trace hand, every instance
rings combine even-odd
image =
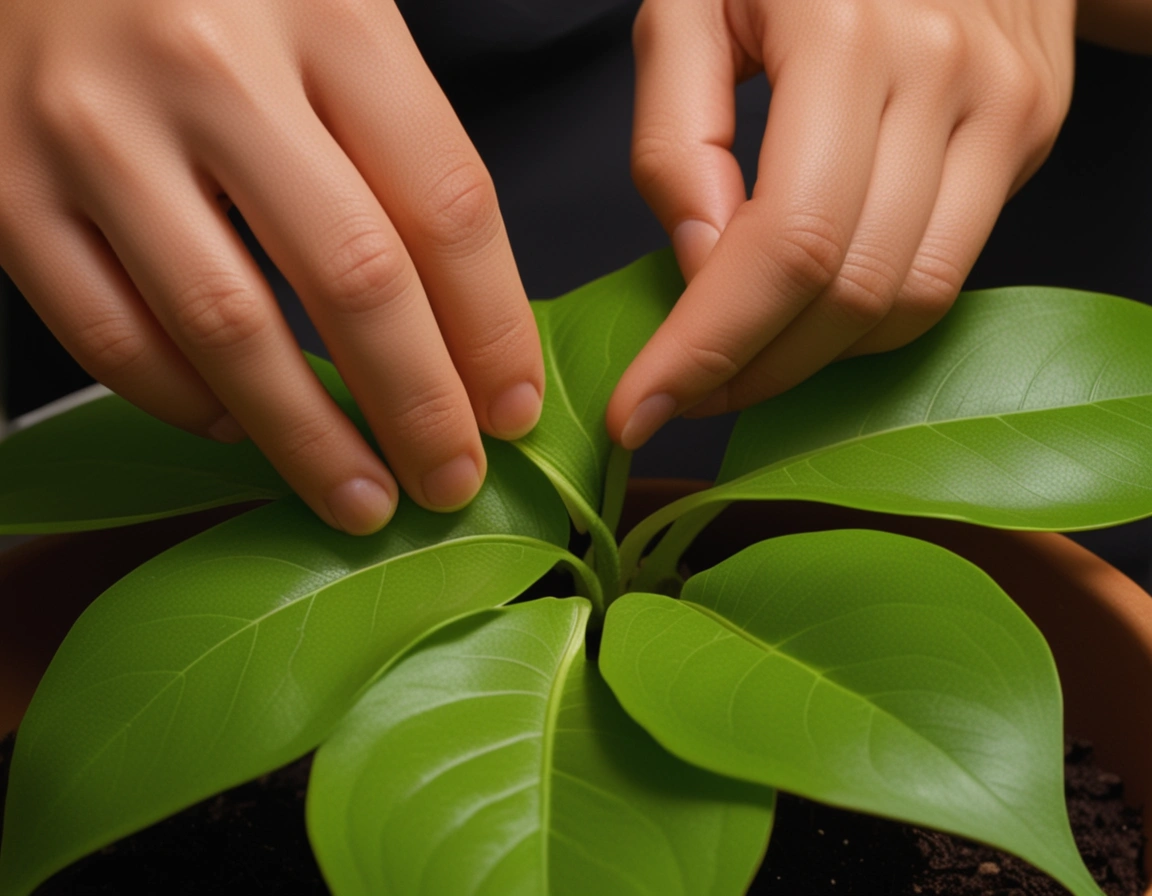
[[[0,263],[68,350],[92,375],[140,407],[175,426],[230,442],[249,435],[297,492],[329,525],[362,534],[386,524],[398,501],[397,481],[313,377],[257,268],[228,222],[222,196],[238,207],[267,251],[297,290],[404,488],[422,506],[443,510],[464,504],[476,494],[487,468],[478,430],[508,439],[531,429],[539,414],[544,372],[536,328],[517,272],[488,173],[414,45],[395,6],[386,0],[9,0],[0,11]]]
[[[706,415],[744,408],[793,387],[835,359],[896,348],[921,335],[948,311],[1006,201],[1039,166],[1052,146],[1071,97],[1075,3],[1068,0],[645,0],[634,27],[638,76],[632,162],[637,185],[669,233],[689,286],[671,314],[624,374],[608,407],[608,430],[626,448],[636,448],[675,413]],[[753,195],[749,201],[732,153],[735,84],[763,68],[774,90]]]

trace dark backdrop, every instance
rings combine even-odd
[[[530,297],[553,297],[667,243],[666,237],[630,184],[628,168],[632,67],[628,33],[637,0],[556,0],[530,8],[504,0],[490,5],[446,0],[401,2],[416,38],[493,175],[520,270]],[[1070,114],[1047,163],[1008,205],[967,283],[972,288],[1018,284],[1051,284],[1113,293],[1152,303],[1152,60],[1082,44],[1078,47],[1076,84]],[[91,382],[39,324],[23,299],[6,283],[0,307],[7,318],[6,374],[0,374],[10,416],[15,416]],[[730,419],[673,422],[636,456],[638,474],[711,477],[718,465]],[[1080,538],[1133,575],[1148,584],[1152,524],[1145,523]],[[768,85],[759,77],[740,87],[736,151],[750,183],[769,101]],[[262,261],[304,348],[325,353],[282,277]]]

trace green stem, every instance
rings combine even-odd
[[[601,513],[600,516],[610,534],[614,537],[621,515],[625,499],[632,456],[633,453],[614,444],[610,453],[606,471]]]
[[[632,581],[636,576],[644,549],[660,531],[691,511],[717,503],[727,504],[720,489],[711,489],[688,495],[665,506],[638,523],[627,535],[621,543],[619,555],[619,567],[621,575],[618,585],[622,593],[630,588]]]
[[[728,502],[715,502],[689,511],[675,521],[653,550],[646,556],[629,585],[629,590],[648,592],[657,591],[661,582],[677,576],[681,557],[700,532],[728,506]]]
[[[575,577],[577,595],[588,599],[592,605],[593,611],[593,621],[599,625],[602,623],[606,608],[604,594],[600,580],[595,571],[579,558],[569,552],[565,552],[567,557],[559,561],[571,570]]]

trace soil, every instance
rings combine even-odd
[[[308,845],[303,818],[303,799],[312,758],[308,758],[203,802],[167,820],[85,858],[54,877],[37,891],[36,896],[117,896],[134,893],[234,896],[321,896],[328,893]],[[959,838],[816,804],[782,794],[770,852],[749,892],[753,894],[800,896],[916,896],[1067,896],[1062,887],[1017,859]],[[1094,765],[1090,746],[1077,742],[1066,750],[1066,786],[1073,828],[1087,865],[1108,896],[1143,896],[1145,885],[1142,858],[1145,845],[1139,811],[1123,804],[1120,779]],[[14,738],[0,742],[0,800],[4,795]]]

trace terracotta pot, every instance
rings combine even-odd
[[[1064,687],[1067,733],[1093,742],[1100,764],[1122,776],[1128,801],[1144,807],[1145,831],[1152,841],[1152,597],[1116,569],[1062,535],[1003,532],[958,523],[867,513],[813,503],[734,504],[702,533],[685,558],[690,567],[702,569],[752,542],[782,534],[840,528],[876,528],[933,541],[971,560],[997,580],[1044,632],[1055,656]],[[15,728],[45,667],[73,621],[104,588],[153,555],[245,508],[230,508],[116,530],[40,538],[0,554],[0,728],[0,734]],[[632,483],[620,533],[661,505],[708,483],[680,480],[636,480]]]

